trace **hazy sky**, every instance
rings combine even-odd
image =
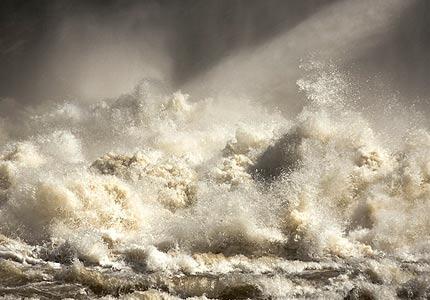
[[[154,77],[164,80],[176,88],[197,80],[216,66],[222,66],[227,58],[261,49],[291,32],[296,35],[298,54],[305,57],[311,52],[319,51],[319,45],[323,43],[322,32],[318,32],[321,42],[308,31],[318,24],[332,36],[343,28],[328,27],[331,16],[352,24],[351,34],[356,34],[355,26],[363,26],[368,19],[359,20],[363,14],[373,20],[379,20],[372,13],[381,13],[375,7],[381,3],[390,7],[396,5],[396,0],[384,0],[370,1],[349,11],[349,6],[353,6],[353,0],[340,1],[318,0],[222,0],[142,1],[116,0],[106,1],[2,0],[0,4],[0,98],[11,97],[22,103],[41,101],[46,99],[79,98],[96,98],[114,96],[130,90],[141,77]],[[352,51],[347,61],[348,67],[364,78],[379,78],[383,83],[391,84],[409,98],[419,97],[427,99],[430,94],[430,1],[408,0],[409,4],[396,13],[374,39],[379,40],[364,47],[355,45],[363,51]],[[282,60],[278,65],[286,69],[296,69],[295,60]],[[339,39],[339,48],[345,47]],[[361,44],[367,41],[356,39]]]

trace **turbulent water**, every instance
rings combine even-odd
[[[285,113],[263,107],[256,101],[236,98],[195,99],[181,91],[172,93],[156,80],[143,80],[132,92],[119,98],[90,104],[63,102],[19,111],[0,120],[0,294],[5,297],[70,298],[179,299],[279,299],[302,298],[355,299],[430,298],[430,135],[418,114],[404,110],[402,119],[388,108],[377,117],[362,108],[346,77],[332,68],[325,69],[314,62],[306,67],[308,73],[297,83],[307,100],[302,112],[293,118],[287,118]]]

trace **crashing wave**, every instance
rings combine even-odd
[[[408,294],[417,286],[425,294],[430,225],[427,215],[430,210],[430,135],[424,127],[417,126],[389,133],[401,143],[388,143],[382,138],[372,120],[349,105],[348,83],[345,78],[332,70],[320,74],[311,68],[311,75],[298,82],[310,102],[295,119],[289,120],[281,114],[244,99],[210,99],[195,101],[181,92],[169,94],[160,82],[144,81],[131,94],[89,105],[65,103],[54,107],[40,109],[21,120],[23,131],[8,131],[10,126],[1,130],[5,143],[0,149],[0,232],[0,268],[15,278],[0,284],[7,285],[57,279],[79,295],[82,291],[74,288],[85,286],[94,294],[139,297],[201,296],[227,299],[235,296],[262,297],[273,295],[281,297],[344,296],[376,295],[382,297]],[[36,265],[35,276],[25,275],[26,265]],[[135,281],[127,282],[121,274],[133,274]]]

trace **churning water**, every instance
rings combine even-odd
[[[391,103],[377,116],[359,106],[349,79],[334,68],[315,62],[304,65],[305,75],[296,83],[306,99],[304,109],[292,119],[275,110],[270,110],[251,100],[224,97],[196,99],[180,91],[172,93],[157,80],[144,80],[130,93],[115,99],[89,104],[65,103],[44,105],[23,111],[2,120],[0,163],[0,293],[6,297],[75,298],[173,299],[190,297],[194,299],[251,299],[320,298],[377,299],[429,297],[430,197],[430,135],[420,114]]]

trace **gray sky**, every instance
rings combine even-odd
[[[352,0],[287,0],[234,0],[204,1],[199,0],[163,1],[92,1],[2,0],[0,4],[0,98],[11,97],[22,103],[33,103],[47,99],[80,98],[91,99],[114,96],[130,90],[138,80],[144,77],[156,77],[169,83],[173,88],[188,87],[218,67],[228,73],[249,69],[244,67],[247,63],[238,58],[248,57],[249,53],[258,61],[270,62],[257,64],[255,73],[267,67],[261,89],[271,89],[270,63],[283,70],[297,70],[297,57],[306,58],[309,53],[319,51],[327,44],[343,53],[342,65],[361,79],[371,78],[392,86],[409,99],[422,98],[427,107],[430,91],[430,2],[425,0],[410,0],[407,5],[398,10],[375,35],[367,33],[355,39],[355,35],[369,22],[375,22],[383,17],[377,14],[385,14],[385,8],[378,10],[377,5],[386,5],[390,9],[396,5],[396,0],[377,0],[354,6]],[[265,52],[266,45],[283,45],[284,35],[289,44],[284,56],[291,58],[271,62],[271,52]],[[276,76],[288,82],[278,92],[292,97],[290,90],[294,89],[296,73],[288,71],[277,71]],[[346,27],[350,25],[340,38],[332,39]],[[232,56],[230,68],[224,68],[225,62]],[[332,18],[339,21],[338,26],[329,25]],[[347,39],[349,46],[342,44]]]

